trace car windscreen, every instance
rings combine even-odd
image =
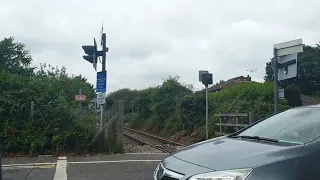
[[[310,142],[316,139],[320,136],[320,108],[315,108],[307,107],[305,108],[297,108],[288,110],[268,118],[245,130],[237,135],[242,136],[256,136],[269,138],[276,139],[283,142],[302,144]]]

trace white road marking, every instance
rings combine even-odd
[[[38,157],[43,158],[50,157],[54,157],[54,155],[38,155]]]
[[[56,169],[53,180],[67,180],[67,168],[66,170],[67,164],[67,158],[65,157],[59,157],[57,161]]]
[[[29,167],[38,166],[53,165],[57,164],[55,163],[28,163],[24,164],[14,164],[2,165],[2,167],[8,167],[23,166],[31,166]]]
[[[122,154],[133,155],[137,154],[142,155],[148,155],[151,154],[149,155],[154,155],[161,154],[159,155],[166,154],[171,154],[169,153],[124,153]]]
[[[68,162],[68,164],[85,164],[100,163],[119,163],[134,162],[159,162],[162,160],[115,160],[113,161],[92,161],[76,162]]]
[[[67,160],[67,157],[58,157],[59,160]]]
[[[2,167],[3,170],[18,169],[29,168],[33,169],[34,168],[44,169],[49,168],[55,168],[55,164],[52,164],[48,165],[41,165],[29,166],[31,165],[23,166],[10,166]]]

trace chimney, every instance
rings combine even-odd
[[[251,81],[251,78],[248,74],[246,78],[247,81]]]

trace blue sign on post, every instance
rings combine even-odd
[[[100,71],[102,72],[97,72],[97,79],[96,88],[96,92],[106,92],[106,71]]]

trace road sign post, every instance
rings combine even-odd
[[[101,78],[100,82],[102,86],[101,93],[105,93],[106,91],[106,85],[107,81],[106,76],[107,78],[106,65],[106,52],[108,52],[108,48],[106,46],[106,33],[104,33],[103,32],[101,41],[102,47],[102,72],[105,73],[101,76],[105,78],[102,80],[103,78]],[[101,105],[101,109],[100,126],[100,130],[102,130],[104,126],[105,108],[105,103],[104,103],[102,104]],[[104,135],[102,135],[100,136],[100,140],[99,147],[97,147],[101,150],[99,151],[103,151],[104,147]]]
[[[98,93],[106,92],[106,81],[107,73],[104,69],[103,71],[97,73],[96,91]]]
[[[288,55],[278,58],[278,81],[279,81],[296,77],[297,75],[297,64],[298,54],[296,53]]]
[[[94,113],[100,113],[101,112],[101,108],[100,104],[97,103],[97,99],[96,98],[92,98],[94,99],[91,99],[90,103],[88,105],[89,112],[90,111]]]
[[[82,94],[81,95],[81,90],[79,90],[79,92],[80,94],[75,96],[75,100],[77,101],[81,101],[79,102],[84,101],[86,100],[86,96]]]
[[[275,47],[273,52],[274,54],[273,60],[274,72],[274,113],[276,114],[278,110],[278,70],[277,61],[278,63],[277,58],[278,58],[277,55],[277,50]]]
[[[81,121],[82,113],[82,101],[85,101],[86,100],[86,96],[82,94],[82,89],[79,89],[79,94],[75,96],[75,100],[78,101],[79,101],[79,118]]]
[[[207,71],[205,71],[201,70],[200,72],[199,70],[199,81],[203,83],[201,84],[204,84],[206,89],[206,139],[210,138],[208,136],[208,86],[209,84],[213,84],[212,74]]]
[[[278,101],[279,97],[278,82],[279,81],[295,77],[297,76],[297,62],[298,60],[297,55],[299,52],[303,52],[303,48],[302,39],[298,39],[281,43],[279,43],[274,45],[273,55],[273,59],[274,81],[274,113],[276,114],[278,111]]]
[[[104,92],[97,94],[97,104],[99,104],[100,105],[105,104],[105,99],[106,97]]]

